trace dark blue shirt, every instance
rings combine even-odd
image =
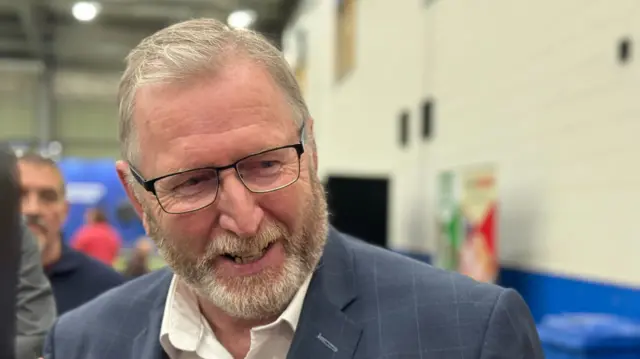
[[[71,248],[63,243],[61,258],[55,263],[49,266],[45,270],[51,284],[59,316],[93,299],[104,292],[125,282],[124,276],[119,273],[114,269],[101,262]]]

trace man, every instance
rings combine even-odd
[[[85,214],[85,218],[86,224],[75,233],[71,241],[72,247],[77,250],[110,266],[113,266],[121,249],[122,239],[118,233],[109,223],[106,214],[98,208],[90,208]]]
[[[126,268],[123,273],[130,279],[136,278],[145,275],[151,271],[150,264],[150,260],[154,249],[151,241],[148,237],[144,236],[137,239],[127,262]]]
[[[27,154],[19,159],[18,164],[20,175],[20,182],[22,193],[22,212],[25,216],[30,229],[38,238],[41,250],[41,261],[52,287],[57,307],[58,314],[62,314],[91,300],[104,292],[125,282],[125,278],[110,267],[100,262],[72,249],[63,242],[61,232],[66,219],[68,211],[68,204],[65,198],[65,187],[63,177],[55,162],[36,154]]]
[[[60,319],[46,340],[46,358],[70,359],[91,358],[305,358],[424,358],[437,359],[460,358],[543,358],[534,323],[525,302],[514,291],[476,282],[460,275],[441,271],[342,234],[328,225],[327,203],[317,173],[318,162],[313,136],[313,124],[294,78],[280,52],[252,31],[230,29],[216,20],[192,20],[169,27],[144,40],[130,53],[120,87],[121,145],[125,161],[116,163],[118,172],[146,228],[171,270],[161,270],[133,281]]]
[[[3,235],[0,245],[0,271],[1,279],[0,325],[0,358],[32,359],[41,354],[45,336],[53,324],[56,316],[56,309],[50,285],[42,270],[39,250],[35,239],[20,219],[20,194],[16,161],[13,151],[6,146],[0,146],[0,231]]]

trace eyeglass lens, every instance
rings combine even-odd
[[[160,179],[155,184],[156,195],[160,204],[165,211],[172,213],[182,213],[196,210],[209,205],[215,201],[220,181],[218,170],[212,168],[187,171]],[[272,191],[288,186],[297,180],[300,172],[299,157],[295,148],[287,147],[250,156],[238,162],[235,167],[238,175],[245,187],[252,192],[260,193]]]

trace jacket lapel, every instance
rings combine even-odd
[[[349,359],[353,357],[363,329],[344,313],[343,309],[356,299],[355,278],[352,255],[344,245],[342,235],[334,229],[331,228],[323,256],[312,279],[304,302],[299,324],[290,349],[287,359]]]
[[[131,355],[130,359],[163,359],[168,358],[161,346],[159,340],[162,320],[164,311],[164,307],[173,273],[169,270],[165,270],[166,274],[161,278],[159,284],[150,286],[154,292],[148,294],[147,298],[155,298],[149,306],[141,310],[148,313],[148,317],[142,319],[146,321],[144,327],[134,339]]]
[[[356,299],[355,278],[352,253],[345,247],[342,235],[331,227],[323,256],[314,274],[305,298],[299,323],[287,359],[352,359],[363,331],[361,327],[342,311]],[[169,270],[164,270],[165,274],[159,279],[160,284],[148,286],[154,290],[144,297],[155,298],[152,304],[142,310],[148,313],[144,327],[134,339],[131,355],[131,359],[166,359],[167,357],[159,342],[162,318],[169,287],[173,273]]]

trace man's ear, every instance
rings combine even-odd
[[[144,228],[147,233],[149,233],[149,229],[148,224],[147,217],[143,210],[142,204],[135,194],[133,189],[127,178],[129,176],[130,172],[129,166],[127,162],[123,161],[116,161],[116,170],[120,181],[124,188],[128,198],[134,209],[138,215],[142,222]]]
[[[136,196],[133,189],[130,184],[127,178],[130,174],[129,164],[124,161],[116,161],[116,170],[120,181],[124,188],[128,198],[137,214],[138,214],[140,218],[144,218],[143,213],[142,205]]]

